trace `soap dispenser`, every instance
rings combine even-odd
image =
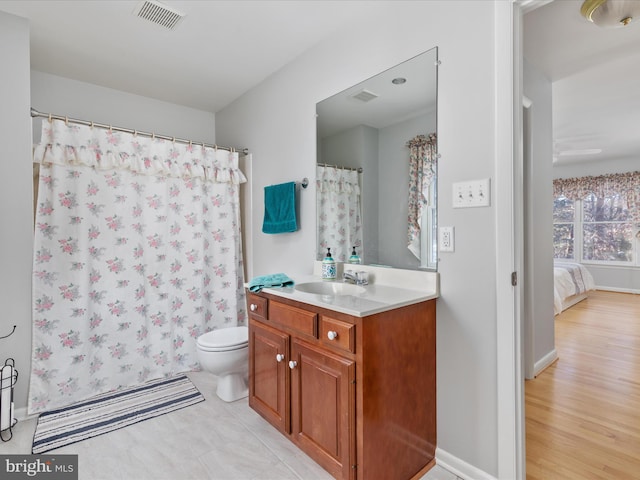
[[[360,264],[361,262],[361,260],[356,251],[356,247],[354,246],[353,245],[351,255],[349,258],[349,263],[352,264]]]
[[[335,260],[331,257],[330,248],[327,248],[327,253],[322,263],[322,280],[335,280],[337,276],[337,269]]]

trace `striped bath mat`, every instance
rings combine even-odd
[[[63,408],[43,413],[39,416],[34,436],[32,453],[38,454],[106,433],[204,401],[204,397],[184,374],[174,378],[154,380],[143,385],[101,395],[85,401]]]

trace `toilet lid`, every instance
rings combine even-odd
[[[233,327],[214,330],[204,334],[198,337],[197,344],[206,349],[237,349],[237,348],[248,344],[248,327]]]

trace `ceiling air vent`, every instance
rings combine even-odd
[[[174,29],[184,16],[184,14],[177,10],[161,3],[155,0],[143,0],[136,8],[133,13],[138,17],[152,22],[170,30]]]
[[[378,97],[378,95],[368,90],[364,89],[355,94],[351,95],[351,97],[360,101],[364,102],[368,102]]]

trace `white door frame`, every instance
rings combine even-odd
[[[532,101],[523,94],[522,101],[522,161],[521,166],[523,174],[523,235],[524,242],[523,246],[522,283],[523,298],[522,296],[523,356],[524,379],[535,379],[535,338],[534,331],[535,323],[533,307],[534,295],[534,277],[532,273],[532,267],[534,262],[532,245],[533,219],[532,209],[533,205],[531,189],[532,185],[531,173],[532,151],[531,141],[532,137],[531,127],[532,115]],[[518,158],[514,158],[514,162],[518,163]]]
[[[512,286],[512,272],[522,276],[523,240],[522,143],[522,17],[521,6],[530,0],[512,0],[508,2],[497,0],[493,2],[495,7],[495,18],[496,130],[495,202],[496,206],[496,283],[497,363],[498,479],[525,480],[524,405],[522,310],[522,282]]]

